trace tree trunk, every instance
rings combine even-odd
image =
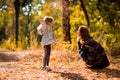
[[[71,39],[70,30],[70,12],[69,8],[70,4],[69,0],[62,0],[62,12],[63,10],[62,15],[62,27],[63,31],[64,41],[69,42],[71,43]]]
[[[87,11],[84,4],[83,0],[80,0],[82,9],[83,9],[86,19],[88,28],[90,26],[89,15],[88,17]]]
[[[31,44],[30,41],[30,36],[31,38],[30,34],[30,30],[31,24],[30,26],[31,20],[31,16],[30,11],[31,13],[31,7],[33,6],[29,6],[29,12],[28,10],[27,20],[28,22],[26,28],[27,32],[28,44],[29,48]],[[29,0],[29,5],[32,1],[33,0]]]
[[[16,21],[15,28],[16,26],[15,30],[15,34],[16,44],[16,48],[18,46],[18,42],[19,38],[18,40],[19,27],[19,19],[20,7],[20,1],[19,0],[15,0],[14,4],[15,8],[16,19],[15,23]]]

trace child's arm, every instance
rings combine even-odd
[[[46,22],[43,20],[40,21],[40,22],[42,26],[42,31],[44,32],[46,29]]]
[[[46,24],[44,20],[40,20],[40,24],[37,28],[38,32],[38,34],[43,35],[44,31],[45,33],[46,28]]]

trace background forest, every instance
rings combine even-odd
[[[109,53],[114,55],[115,53],[118,54],[120,53],[120,33],[120,1],[118,0],[0,0],[0,47],[5,49],[14,50],[15,50],[36,49],[40,47],[41,47],[40,41],[42,36],[41,36],[37,34],[37,27],[40,23],[39,20],[46,16],[46,15],[55,17],[54,18],[54,26],[53,28],[57,38],[59,42],[54,46],[59,47],[70,49],[73,50],[77,50],[77,42],[76,40],[77,36],[76,32],[78,27],[83,24],[88,26],[90,30],[91,34],[95,40],[99,41],[103,46]]]

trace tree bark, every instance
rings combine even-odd
[[[27,20],[28,22],[26,28],[27,32],[28,44],[29,48],[31,44],[30,41],[30,36],[31,38],[30,34],[30,30],[31,24],[30,26],[31,20],[31,15],[30,14],[32,6],[29,6],[29,12],[28,10]],[[29,0],[29,5],[32,1],[33,0]]]
[[[89,15],[88,17],[87,11],[84,4],[83,0],[80,0],[82,9],[83,9],[86,19],[88,28],[90,26]]]
[[[19,0],[15,0],[14,4],[15,8],[15,15],[16,13],[15,19],[16,17],[15,23],[16,21],[15,28],[15,38],[16,40],[15,39],[16,43],[16,48],[18,46],[18,42],[19,38],[18,40],[19,27],[19,19],[20,7],[20,1]]]
[[[64,41],[69,42],[71,43],[71,39],[70,30],[70,12],[69,8],[70,4],[69,0],[62,0],[62,12],[63,10],[62,15],[62,27],[63,31]]]

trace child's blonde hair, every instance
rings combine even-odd
[[[54,20],[54,18],[50,16],[46,16],[42,19],[47,23],[48,22],[53,22]]]

